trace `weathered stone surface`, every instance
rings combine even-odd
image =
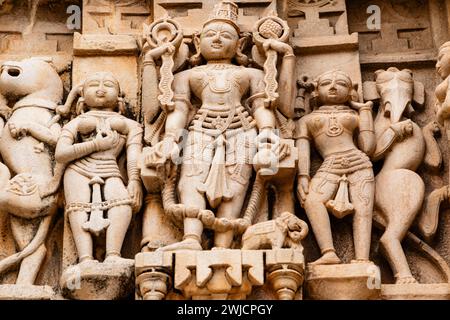
[[[330,265],[307,265],[306,288],[308,295],[311,299],[326,300],[358,300],[379,299],[380,295],[380,286],[379,271],[378,267],[371,263],[356,263],[352,264]]]
[[[382,285],[381,290],[381,298],[385,300],[446,300],[450,299],[450,289],[449,284],[445,283],[439,284],[419,284],[414,284],[392,285]]]
[[[148,2],[144,0],[118,1],[90,0],[83,0],[83,33],[92,33],[106,35],[115,34],[139,34],[142,30],[142,24],[148,22],[152,14],[152,9]]]
[[[99,35],[93,34],[82,35],[78,33],[75,33],[74,38],[74,54],[78,56],[114,55],[118,56],[123,55],[136,55],[138,48],[135,37],[124,35]]]
[[[55,293],[51,287],[47,286],[18,285],[0,285],[0,300],[51,300],[56,298]]]
[[[200,1],[194,0],[154,0],[154,15],[155,19],[161,18],[167,15],[171,16],[182,25],[185,26],[183,31],[186,36],[190,36],[196,32],[200,31],[204,21],[207,20],[217,2],[205,0]],[[277,10],[277,1],[271,0],[238,0],[234,2],[239,6],[238,15],[240,17],[239,21],[242,31],[251,32],[256,21],[260,18],[265,16],[271,12]]]
[[[449,299],[450,264],[449,166],[450,101],[447,96],[450,71],[450,1],[444,0],[285,0],[246,0],[224,1],[200,0],[63,0],[0,1],[0,287],[0,299],[130,299],[148,300],[175,299]]]
[[[96,261],[87,262],[74,266],[70,267],[64,271],[60,280],[63,294],[68,298],[80,300],[116,300],[128,298],[134,293],[134,261],[130,259],[116,264],[100,263]]]

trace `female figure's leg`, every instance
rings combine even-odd
[[[93,243],[91,234],[83,229],[83,225],[88,219],[88,213],[81,208],[78,210],[70,212],[68,217],[73,237],[78,253],[79,262],[90,260],[93,260]],[[64,179],[64,186],[66,203],[69,205],[72,203],[90,203],[91,197],[91,189],[89,185],[90,179],[69,168],[65,170]]]
[[[106,232],[106,256],[105,261],[120,260],[122,245],[132,217],[132,210],[130,205],[119,205],[109,209],[107,214],[110,224]],[[118,200],[127,199],[129,196],[128,192],[121,178],[117,177],[112,177],[105,180],[104,191],[104,196],[106,201],[111,200]]]
[[[358,171],[348,176],[350,184],[349,188],[351,201],[354,207],[355,211],[353,219],[353,228],[355,251],[355,256],[356,262],[365,262],[369,261],[370,245],[371,241],[372,219],[374,200],[375,184],[373,171],[371,168]]]
[[[329,215],[325,204],[333,197],[337,189],[339,176],[323,173],[319,173],[311,179],[310,189],[305,202],[304,207],[316,239],[323,256],[312,264],[336,264],[341,263],[341,261],[336,254],[334,246]]]

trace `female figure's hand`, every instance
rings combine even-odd
[[[20,139],[24,137],[28,134],[29,128],[28,124],[26,123],[22,123],[10,122],[8,126],[9,126],[10,133],[13,138],[16,139]]]
[[[94,140],[97,147],[98,151],[105,151],[111,149],[119,143],[119,141],[120,137],[118,133],[114,131],[109,131],[105,132],[99,132]]]

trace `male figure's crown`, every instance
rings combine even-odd
[[[215,5],[212,13],[207,20],[204,25],[214,21],[222,21],[231,24],[239,33],[240,29],[237,23],[238,17],[238,6],[234,2],[228,1],[222,1]]]

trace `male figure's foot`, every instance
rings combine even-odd
[[[326,265],[337,264],[341,264],[342,262],[339,257],[338,257],[334,251],[329,251],[329,252],[324,253],[322,257],[315,261],[310,264],[313,265]]]
[[[190,250],[199,251],[203,250],[201,245],[197,240],[193,239],[185,239],[183,241],[163,247],[157,249],[156,251],[173,251]]]

